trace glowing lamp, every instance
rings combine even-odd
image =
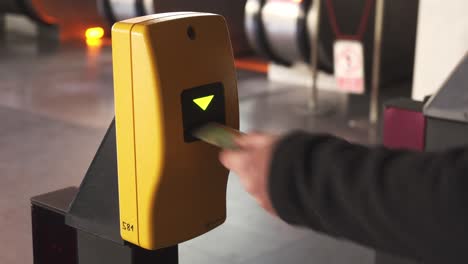
[[[103,28],[99,27],[91,27],[93,28],[88,28],[85,33],[86,40],[87,39],[95,39],[93,40],[101,39],[104,37],[104,33],[105,33]]]

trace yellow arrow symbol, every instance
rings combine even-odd
[[[207,96],[195,99],[192,101],[196,104],[204,111],[208,108],[214,97],[214,95],[209,95],[211,96]]]

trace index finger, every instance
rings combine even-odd
[[[235,143],[241,148],[247,148],[260,145],[263,145],[268,142],[268,137],[263,133],[254,132],[256,133],[245,134],[234,138]]]

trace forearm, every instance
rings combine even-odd
[[[460,245],[468,245],[468,233],[464,227],[468,220],[468,192],[462,190],[464,184],[468,191],[468,180],[464,180],[468,175],[468,156],[466,151],[460,150],[438,154],[426,154],[403,151],[393,151],[382,148],[369,148],[351,144],[331,136],[314,136],[298,132],[285,138],[277,146],[271,166],[270,179],[270,195],[274,206],[280,216],[286,221],[292,224],[307,226],[332,235],[346,238],[373,247],[412,257],[426,257],[428,252],[434,251],[446,255]]]

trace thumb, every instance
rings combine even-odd
[[[219,155],[219,159],[220,161],[226,168],[231,170],[235,172],[241,170],[243,166],[246,155],[247,154],[243,152],[245,151],[241,151],[223,150]]]

